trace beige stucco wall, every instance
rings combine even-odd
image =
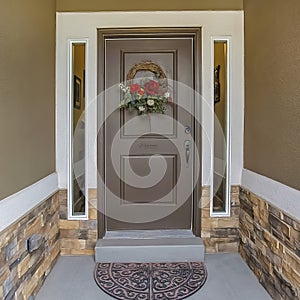
[[[245,120],[245,143],[244,162],[245,168],[280,182],[296,189],[300,189],[300,86],[299,82],[300,74],[300,17],[300,0],[263,0],[252,0],[244,1],[245,17]]]
[[[68,11],[124,11],[169,10],[167,11],[176,10],[239,10],[243,9],[243,0],[197,0],[190,0],[184,1],[178,0],[168,1],[154,0],[150,1],[130,0],[98,1],[100,0],[56,0],[57,4],[57,11],[61,12]]]
[[[0,137],[1,141],[0,160],[0,200],[28,186],[55,171],[55,0],[42,1],[38,0],[15,0],[13,1],[1,1],[0,34],[0,104]]]

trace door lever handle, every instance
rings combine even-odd
[[[185,150],[186,160],[186,166],[188,169],[189,165],[190,151],[190,141],[188,140],[187,139],[184,143]]]

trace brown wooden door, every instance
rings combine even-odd
[[[98,148],[104,146],[105,207],[105,226],[107,231],[124,230],[183,229],[191,229],[193,209],[193,169],[194,149],[193,145],[194,81],[194,36],[177,36],[166,34],[152,34],[140,33],[130,37],[119,35],[100,35],[103,39],[103,60],[99,59],[99,64],[103,63],[104,116],[105,118],[104,145],[98,144]],[[123,94],[119,88],[119,83],[124,82],[130,69],[136,64],[145,61],[150,61],[161,67],[167,76],[172,102],[167,104],[166,115],[154,113],[145,115],[138,115],[136,110],[132,112],[118,109]],[[142,78],[154,76],[150,71],[141,71],[136,74],[134,83]],[[190,132],[185,129],[190,128]]]

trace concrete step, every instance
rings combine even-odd
[[[205,248],[202,239],[197,237],[187,237],[183,238],[174,237],[170,238],[126,239],[123,238],[103,239],[98,239],[95,249],[95,258],[96,262],[134,262],[138,263],[147,262],[174,262],[197,261],[204,261],[204,256]]]

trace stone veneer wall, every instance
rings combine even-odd
[[[202,209],[201,232],[201,236],[205,245],[206,253],[229,252],[238,252],[239,246],[239,215],[240,211],[239,200],[239,186],[231,186],[231,213],[230,217],[210,217],[210,187],[206,186],[202,188],[202,205],[206,204]]]
[[[269,293],[273,299],[300,299],[300,222],[293,218],[274,206],[245,189],[241,187],[240,192],[240,203],[241,207],[240,218],[240,231],[241,237],[240,252],[242,256],[258,278],[261,283]]]
[[[68,220],[67,190],[59,190],[60,210],[59,212],[60,216],[60,222],[61,252],[61,256],[74,255],[94,255],[94,248],[98,237],[97,224],[97,211],[96,206],[97,200],[96,189],[90,189],[89,192],[89,214],[88,212],[89,220]]]
[[[239,186],[233,186],[231,194],[231,216],[223,218],[210,218],[210,211],[209,201],[210,193],[210,187],[203,187],[202,192],[202,203],[208,203],[202,210],[201,234],[205,245],[207,253],[226,252],[238,252],[239,246],[239,233],[238,229],[239,223]],[[60,205],[60,224],[61,246],[61,256],[74,255],[94,255],[94,249],[97,239],[97,215],[96,202],[97,194],[95,189],[91,189],[89,192],[89,220],[67,220],[67,191],[62,189],[59,193]]]
[[[210,187],[203,187],[202,194],[202,203],[207,203],[202,209],[202,222],[201,234],[208,253],[223,252],[237,252],[239,248],[241,254],[262,284],[274,299],[300,299],[300,222],[294,219],[262,199],[245,189],[233,186],[231,192],[231,216],[226,218],[210,218]],[[0,247],[0,299],[8,300],[13,299],[24,300],[36,295],[44,280],[51,270],[61,250],[61,255],[93,255],[97,236],[96,190],[89,190],[89,220],[67,220],[67,190],[61,190],[34,209],[17,222],[1,232]],[[34,232],[43,235],[43,243],[39,249],[30,254],[26,249],[26,241]]]
[[[58,214],[59,204],[58,193],[56,193],[12,225],[0,233],[0,299],[8,300],[12,299],[25,300],[35,296],[52,268],[60,252],[59,229],[59,212]],[[26,246],[27,240],[31,235],[36,233],[42,235],[42,245],[32,253],[27,252]]]

